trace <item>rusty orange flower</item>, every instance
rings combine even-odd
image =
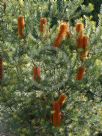
[[[25,23],[24,16],[19,16],[18,19],[18,34],[20,38],[24,38],[24,31]]]
[[[68,97],[64,94],[61,94],[58,100],[58,101],[60,105],[61,108],[65,102],[67,98]]]
[[[61,112],[56,112],[56,110],[53,114],[53,120],[52,118],[53,122],[52,120],[54,127],[60,127],[61,123]]]
[[[77,39],[76,43],[77,41],[77,48],[83,48],[83,34],[81,34]]]
[[[89,44],[89,40],[88,36],[83,36],[83,49],[86,49]]]
[[[46,28],[47,23],[47,19],[45,18],[41,18],[40,21],[40,31],[41,33],[45,33],[46,29],[45,26]]]
[[[78,32],[78,33],[83,31],[84,29],[84,24],[82,23],[77,23],[75,27],[76,27],[76,32]]]
[[[56,102],[53,102],[53,111],[60,112],[60,105],[58,101],[54,101]]]
[[[82,67],[79,67],[77,72],[76,79],[77,80],[82,80],[85,74],[85,67],[81,66]]]

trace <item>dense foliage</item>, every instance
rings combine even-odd
[[[100,5],[102,4],[102,0],[84,0],[84,4],[87,5],[90,3],[92,3],[94,5],[94,9],[96,9],[90,14],[92,15],[94,20],[97,21],[98,24],[98,15],[100,11]]]
[[[1,107],[0,112],[0,121],[3,125],[2,131],[6,131],[15,136],[77,136],[94,136],[102,130],[102,47],[102,14],[99,14],[99,22],[97,27],[91,17],[84,16],[80,18],[80,12],[78,9],[79,7],[82,13],[89,12],[93,10],[92,5],[85,7],[83,4],[83,0],[75,0],[71,1],[65,0],[57,0],[53,1],[49,0],[38,0],[40,1],[32,0],[18,0],[9,0],[5,2],[1,1],[0,4],[1,17],[0,22],[0,58],[3,66],[0,70],[3,74],[0,79],[0,103]],[[76,24],[79,23],[84,24],[85,28],[83,31],[83,35],[89,38],[87,49],[88,55],[83,58],[85,59],[80,58],[80,54],[84,51],[83,46],[82,49],[77,47],[77,39],[80,35],[76,29]],[[53,119],[53,106],[53,102],[59,100],[61,94],[65,94],[67,97],[65,102],[61,108],[61,125],[57,127],[54,126]],[[84,77],[81,78],[81,80],[77,80],[76,76],[80,67],[85,67]],[[69,31],[61,31],[61,25],[62,23],[69,25]],[[22,15],[25,22],[25,24],[21,25],[18,20]],[[40,27],[43,27],[42,23],[46,26],[44,30]],[[55,44],[57,40],[56,48],[52,48]],[[62,44],[57,44],[59,40]],[[35,75],[33,74],[37,73],[37,80]],[[19,30],[22,28],[22,31]]]

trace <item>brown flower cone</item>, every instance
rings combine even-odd
[[[88,47],[89,43],[89,38],[87,36],[83,36],[83,49],[86,49]]]
[[[53,120],[52,118],[53,122],[52,120],[54,127],[60,127],[61,123],[61,112],[56,112],[56,110],[53,114]]]
[[[60,105],[58,101],[54,101],[56,102],[53,102],[53,111],[60,112]]]
[[[41,79],[40,74],[41,76],[41,71],[40,67],[38,67],[34,66],[33,69],[33,80],[40,80]]]
[[[58,101],[60,105],[61,108],[65,102],[67,98],[68,97],[64,94],[61,94],[58,100]]]
[[[24,16],[19,16],[18,19],[18,34],[20,38],[24,38],[24,29],[25,25]]]
[[[40,21],[40,31],[41,33],[45,33],[46,31],[47,19],[45,18],[41,18]]]
[[[76,27],[76,32],[78,33],[83,31],[84,29],[84,24],[82,23],[77,23],[75,27]]]
[[[69,30],[69,26],[66,22],[62,22],[64,23],[61,23],[59,32],[57,37],[54,42],[54,45],[52,46],[56,47],[60,47],[61,44],[63,40],[67,35],[67,33]]]
[[[18,27],[20,28],[24,28],[25,27],[25,23],[24,16],[19,16],[18,19]]]
[[[53,46],[56,47],[60,47],[61,44],[63,40],[63,36],[62,36],[59,34],[57,38],[56,38]]]
[[[77,80],[82,80],[85,74],[85,67],[81,66],[82,67],[79,67],[77,72],[76,79]]]
[[[82,34],[84,33],[81,33],[78,38],[77,41],[77,48],[83,48],[85,51],[87,49],[89,44],[89,40],[88,36],[84,35]]]
[[[66,35],[69,30],[69,24],[68,24],[65,22],[63,22],[60,26],[60,32],[63,36],[67,36]]]
[[[83,48],[83,35],[80,35],[77,40],[77,48]]]

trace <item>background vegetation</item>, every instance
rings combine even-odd
[[[5,1],[1,0],[0,3],[0,57],[3,61],[3,65],[4,69],[3,74],[4,75],[2,80],[0,80],[0,106],[1,104],[0,113],[0,131],[13,136],[82,136],[95,136],[102,132],[102,128],[102,14],[97,15],[100,9],[101,0],[92,1],[74,0],[70,1],[68,0],[62,1],[64,0],[38,0],[40,1],[32,0],[21,0],[17,1],[11,0]],[[76,42],[77,36],[75,26],[77,22],[83,23],[85,26],[84,35],[88,36],[90,40],[90,44],[88,46],[89,56],[84,62],[80,60],[79,53],[80,55],[80,50],[77,50]],[[71,33],[70,38],[66,38],[62,43],[59,49],[58,55],[52,50],[48,50],[47,47],[51,48],[59,31],[59,26],[62,21],[69,23]],[[63,93],[67,96],[67,100],[63,106],[61,110],[62,115],[61,126],[57,128],[53,126],[52,118],[53,114],[53,110],[52,106],[53,102],[57,100],[62,93]],[[34,65],[41,66],[41,76],[42,80],[36,83],[43,85],[44,87],[39,87],[34,84],[33,75],[34,77],[33,69]],[[18,35],[18,16],[24,16],[26,25],[24,31],[24,37],[22,40]],[[82,81],[77,81],[76,78],[77,70],[79,66],[83,66],[87,69],[84,77]],[[41,34],[39,30],[40,24],[40,19],[44,16],[47,20],[46,35]],[[53,88],[53,86],[65,80],[67,80],[65,84],[57,88]],[[69,73],[68,80],[65,76],[67,69]],[[66,59],[63,59],[63,52],[67,55]],[[89,2],[96,4],[94,10],[92,4],[89,4]],[[93,19],[97,21],[98,25],[96,25],[95,21]],[[86,5],[88,6],[83,5],[83,1]],[[68,63],[65,62],[68,58]],[[52,58],[56,59],[54,62]],[[93,16],[93,18],[89,16]]]

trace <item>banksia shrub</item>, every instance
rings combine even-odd
[[[76,13],[79,6],[81,6],[80,11],[84,6],[82,4],[83,0],[58,0],[63,2],[62,7],[58,9],[63,8],[61,13],[57,9],[60,4],[57,5],[57,0],[41,0],[37,1],[31,0],[30,1],[24,0],[14,1],[16,0],[6,0],[6,8],[5,12],[1,1],[0,3],[0,56],[6,60],[2,64],[0,60],[0,89],[3,91],[0,91],[0,122],[3,127],[2,121],[7,125],[6,130],[11,133],[14,133],[9,135],[26,136],[68,136],[66,135],[75,136],[93,136],[97,133],[102,130],[101,116],[102,116],[101,108],[102,104],[102,79],[101,81],[102,66],[101,62],[102,58],[102,22],[102,15],[99,15],[99,22],[98,27],[95,26],[91,18],[84,15],[81,19],[75,19],[80,12]],[[81,21],[85,22],[85,29],[83,23],[77,23],[75,27],[72,25],[76,22],[81,22]],[[5,77],[3,80],[3,64],[4,66]],[[17,34],[17,22],[18,24],[18,37]],[[19,36],[22,40],[18,40]],[[54,99],[56,100],[52,106]],[[64,91],[64,94],[60,93]],[[68,101],[66,100],[68,95]],[[1,121],[1,115],[3,118]],[[25,25],[25,20],[26,22],[26,28]]]

